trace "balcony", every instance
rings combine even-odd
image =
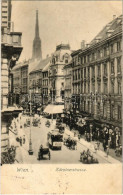
[[[22,49],[21,43],[21,39],[22,33],[20,32],[13,32],[7,33],[9,32],[4,32],[1,36],[1,43],[2,57],[5,58],[6,58],[11,60],[10,64],[10,68],[12,68],[15,64],[15,63],[19,58],[23,48]]]

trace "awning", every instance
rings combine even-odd
[[[55,105],[49,104],[44,110],[45,113],[54,114],[58,114],[63,113],[64,105]]]

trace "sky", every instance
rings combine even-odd
[[[69,43],[72,50],[80,49],[81,45],[81,41],[84,40],[88,43],[96,36],[103,27],[113,19],[113,15],[116,15],[117,17],[122,14],[122,1],[12,1],[12,20],[14,23],[14,31],[18,32],[22,32],[22,42],[23,50],[20,57],[19,61],[27,60],[32,57],[32,45],[35,33],[36,9],[39,13],[39,30],[40,36],[42,43],[42,53],[44,59],[48,53],[49,55],[55,51],[57,45],[61,43]]]

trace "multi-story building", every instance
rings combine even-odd
[[[28,71],[29,61],[25,61],[22,63],[20,63],[15,66],[12,70],[13,76],[13,102],[18,105],[22,105],[23,102],[28,102]]]
[[[51,100],[49,97],[49,71],[50,63],[50,59],[49,57],[49,61],[45,67],[43,68],[42,73],[42,88],[43,102],[44,105],[47,105]]]
[[[77,93],[80,94],[80,111],[90,114],[94,119],[98,120],[103,123],[108,123],[120,127],[122,126],[122,92],[121,88],[122,84],[122,70],[121,66],[122,54],[122,47],[121,49],[122,41],[122,16],[119,16],[112,21],[104,27],[102,31],[92,40],[90,44],[87,45],[85,49],[82,50],[79,54],[79,58],[81,70],[80,69],[81,76],[80,80],[81,86],[81,90],[78,89]],[[74,93],[74,88],[73,91]]]
[[[2,0],[1,3],[1,13],[2,11],[1,24],[2,30],[5,28],[10,30],[10,27],[13,26],[13,23],[11,21],[11,11],[12,7],[11,0],[7,1],[9,0]],[[12,23],[12,25],[10,24]]]
[[[56,50],[53,54],[51,58],[51,63],[49,73],[50,90],[50,95],[52,99],[54,99],[55,102],[63,102],[64,100],[64,69],[63,71],[64,66],[70,62],[71,58],[70,53],[71,55],[70,46],[69,44],[61,44],[57,46],[56,45]]]
[[[69,112],[71,110],[72,106],[71,98],[72,96],[72,61],[71,61],[66,65],[64,67],[65,83],[64,94],[64,106],[65,112]]]
[[[13,82],[11,71],[12,67],[14,67],[17,60],[18,60],[22,50],[21,41],[21,37],[22,33],[18,32],[10,32],[11,16],[11,1],[2,1],[2,13],[1,15],[2,19],[2,23],[1,42],[1,157],[6,156],[7,152],[8,152],[9,142],[9,127],[11,123],[13,117],[16,117],[20,111],[19,109],[13,106],[12,105],[10,109],[10,96],[9,94],[13,92],[12,84]],[[3,19],[6,19],[6,24],[5,22]],[[5,163],[6,163],[6,161],[2,162]],[[3,5],[6,4],[8,5]]]
[[[47,63],[48,65],[50,61],[50,57],[49,57],[45,59],[40,61],[37,65],[29,74],[29,88],[31,91],[32,96],[35,103],[37,102],[38,104],[38,102],[42,104],[43,102],[42,103],[43,99],[42,84],[42,71],[45,66],[47,66]]]
[[[73,112],[77,112],[79,111],[80,101],[81,85],[81,71],[79,54],[82,50],[80,48],[79,50],[72,52],[71,57],[72,55],[72,95],[71,99],[73,106],[72,108]]]

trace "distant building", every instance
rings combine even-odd
[[[64,108],[66,113],[70,113],[70,112],[72,108],[72,103],[71,99],[72,95],[72,59],[68,64],[64,66],[65,83],[64,90]]]
[[[49,72],[50,62],[50,58],[49,61],[45,67],[43,68],[42,73],[42,89],[43,101],[42,101],[44,105],[47,105],[50,101],[51,103],[51,99],[49,97]]]
[[[29,61],[25,61],[22,63],[20,63],[15,66],[12,70],[13,76],[13,99],[14,103],[18,105],[22,105],[22,103],[27,102],[28,102],[28,71]]]
[[[47,66],[47,63],[48,65],[50,61],[50,57],[48,58],[47,58],[43,60],[40,61],[34,69],[32,69],[32,70],[29,74],[29,88],[31,91],[31,92],[34,102],[42,104],[43,102],[42,103],[43,99],[42,84],[42,79],[43,79],[42,75],[42,71],[45,66]]]
[[[64,102],[64,70],[63,71],[64,66],[70,62],[71,58],[70,53],[71,55],[70,45],[68,44],[61,44],[57,46],[56,45],[56,50],[53,54],[51,58],[51,63],[49,73],[50,90],[50,95],[53,100],[54,101],[58,103],[60,102]]]
[[[38,15],[38,11],[36,11],[36,18],[35,33],[35,37],[33,41],[33,45],[32,58],[33,60],[38,59],[36,60],[41,60],[42,59],[42,55],[41,40],[39,34],[39,30]]]

